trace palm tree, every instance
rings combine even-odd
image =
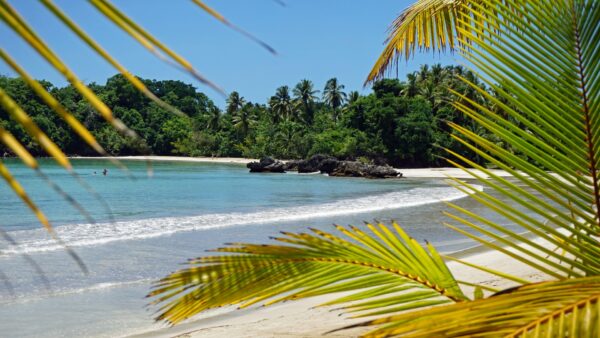
[[[319,99],[316,95],[319,91],[314,89],[312,81],[305,79],[303,79],[294,87],[293,92],[295,100],[301,105],[304,113],[304,120],[307,124],[311,125],[313,121],[314,115],[314,103]]]
[[[352,91],[348,94],[348,98],[347,103],[349,105],[355,103],[360,97],[360,95],[358,91]]]
[[[600,52],[596,36],[600,29],[600,5],[592,0],[554,1],[457,1],[421,0],[401,14],[394,24],[388,46],[370,76],[371,80],[384,73],[400,53],[410,54],[416,46],[470,45],[461,52],[467,61],[478,67],[478,75],[494,94],[464,79],[466,84],[494,103],[501,105],[504,113],[525,126],[527,131],[489,108],[466,99],[472,105],[456,102],[456,107],[498,138],[510,144],[526,157],[516,156],[465,127],[451,123],[455,139],[494,165],[510,173],[513,177],[508,180],[448,149],[451,163],[463,169],[487,189],[482,191],[464,180],[452,179],[453,185],[519,229],[515,230],[452,203],[447,214],[454,223],[447,226],[547,276],[548,282],[536,283],[461,259],[439,254],[432,245],[421,246],[397,225],[367,224],[368,229],[336,227],[342,236],[311,229],[312,234],[285,233],[270,245],[235,244],[216,250],[227,255],[206,256],[190,261],[190,266],[163,278],[151,294],[159,303],[165,302],[158,318],[176,323],[198,312],[227,304],[239,304],[243,307],[260,302],[275,303],[280,301],[344,291],[343,295],[327,303],[367,316],[383,316],[354,326],[379,326],[366,336],[445,337],[482,336],[597,337],[600,332],[600,232],[600,139],[596,136],[600,127]],[[453,277],[446,265],[448,259],[513,281],[517,286],[500,292]],[[476,286],[479,295],[471,299],[461,290],[460,285]],[[521,234],[526,230],[544,240],[543,244]],[[532,165],[527,159],[532,159],[543,166]],[[501,195],[509,201],[499,200],[495,195]]]
[[[282,86],[277,89],[275,95],[271,97],[269,103],[273,116],[274,121],[287,120],[292,120],[296,119],[296,109],[293,101],[290,95],[289,88],[288,86]]]
[[[246,100],[236,91],[232,91],[234,92],[231,92],[226,101],[227,106],[226,107],[226,113],[229,114],[233,115],[239,110],[246,104]]]
[[[212,108],[211,108],[208,114],[208,118],[207,127],[208,128],[214,131],[218,131],[220,127],[221,119],[221,112],[218,108],[214,107]]]
[[[418,71],[416,76],[417,80],[417,82],[422,83],[426,82],[429,78],[430,77],[430,73],[429,66],[426,64],[422,65],[421,64],[419,71]]]
[[[252,108],[253,108],[251,104],[247,103],[241,109],[237,110],[232,119],[233,124],[234,128],[239,131],[243,139],[247,136],[250,129],[256,122],[256,117]]]
[[[417,83],[417,77],[415,73],[411,73],[407,74],[407,83],[402,92],[403,96],[408,97],[413,97],[418,94],[419,89]]]
[[[342,91],[346,86],[339,84],[337,78],[330,78],[326,83],[323,93],[323,99],[326,104],[332,109],[333,113],[334,121],[338,121],[338,109],[342,106],[346,99],[346,93]]]

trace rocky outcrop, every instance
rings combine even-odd
[[[402,174],[397,172],[394,168],[387,166],[381,166],[366,164],[360,162],[350,161],[338,161],[335,167],[323,167],[323,169],[327,169],[327,171],[322,171],[332,176],[354,177],[377,178],[387,178],[402,177]]]
[[[324,155],[313,155],[309,160],[290,161],[286,163],[281,162],[269,157],[264,157],[258,162],[252,162],[247,164],[247,168],[252,172],[259,172],[282,173],[288,170],[298,170],[299,173],[308,173],[317,172],[326,173],[330,176],[353,177],[378,178],[389,178],[402,177],[402,174],[397,172],[394,168],[386,165],[383,166],[367,164],[355,161],[341,161],[333,157]]]
[[[246,165],[250,170],[250,172],[257,172],[278,173],[285,173],[285,165],[282,161],[277,161],[270,157],[264,157],[258,162],[251,162]]]
[[[333,160],[337,161],[338,160],[331,156],[316,154],[318,155],[313,155],[310,159],[301,161],[298,164],[298,173],[309,173],[321,171],[321,165],[324,161],[329,160]]]
[[[298,169],[299,163],[303,161],[301,160],[289,160],[291,161],[287,161],[284,165],[284,169],[287,171],[297,171]]]

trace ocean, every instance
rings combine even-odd
[[[0,336],[19,337],[114,337],[136,334],[165,326],[152,320],[154,308],[146,306],[148,300],[144,298],[152,282],[178,268],[189,258],[203,255],[207,249],[216,248],[227,242],[265,243],[280,231],[305,231],[309,226],[332,230],[331,224],[360,225],[365,221],[398,221],[415,239],[431,241],[441,251],[449,252],[475,244],[443,226],[445,201],[452,201],[483,214],[489,213],[441,179],[393,179],[379,180],[331,177],[318,174],[251,174],[242,165],[209,163],[153,162],[150,168],[145,162],[125,161],[127,171],[115,167],[106,160],[74,159],[76,175],[72,175],[48,160],[42,160],[45,175],[81,204],[88,214],[81,213],[49,186],[45,179],[13,159],[4,162],[51,221],[61,239],[81,257],[90,273],[85,274],[59,243],[50,237],[33,216],[5,184],[0,185],[0,226],[16,243],[0,241],[0,312]]]

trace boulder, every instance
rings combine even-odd
[[[317,155],[313,155],[310,159],[301,161],[298,164],[298,172],[301,173],[309,173],[316,172],[320,171],[320,167],[322,162],[327,159],[334,159],[335,161],[335,158],[330,156],[318,154]]]
[[[264,157],[258,162],[251,162],[246,165],[250,170],[250,172],[260,172],[281,173],[285,173],[285,165],[282,161],[277,161],[270,157]]]
[[[328,172],[330,176],[355,177],[376,178],[381,178],[402,177],[402,174],[397,173],[395,169],[391,167],[387,166],[383,166],[371,165],[353,161],[339,161],[336,167],[332,171]]]
[[[340,163],[340,161],[334,158],[326,158],[319,164],[318,168],[321,173],[330,173],[336,169]]]
[[[291,161],[287,161],[284,165],[284,169],[287,171],[297,171],[298,169],[299,163],[302,161],[300,160],[289,160]]]

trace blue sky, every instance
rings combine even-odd
[[[347,90],[370,91],[362,88],[362,83],[382,49],[388,25],[411,1],[385,0],[283,0],[287,5],[283,7],[273,0],[205,0],[208,4],[226,16],[229,20],[267,42],[278,51],[280,55],[274,56],[248,39],[221,24],[187,0],[113,0],[116,5],[162,41],[193,63],[197,70],[229,92],[235,90],[251,101],[265,103],[280,85],[294,85],[303,78],[311,79],[319,90],[330,77],[337,77]],[[177,79],[193,84],[223,107],[225,100],[222,96],[197,82],[192,77],[158,60],[98,13],[86,1],[56,0],[54,1],[133,73],[144,78],[159,79]],[[37,0],[11,1],[15,7],[79,77],[86,82],[102,83],[117,72],[95,54],[46,10]],[[35,77],[48,80],[60,86],[67,82],[7,27],[0,24],[0,39],[3,48],[21,63]],[[421,64],[441,63],[446,64],[458,63],[456,55],[419,54],[407,62],[401,61],[399,74],[402,79],[405,73],[416,70]],[[14,75],[5,64],[0,63],[0,75]]]

